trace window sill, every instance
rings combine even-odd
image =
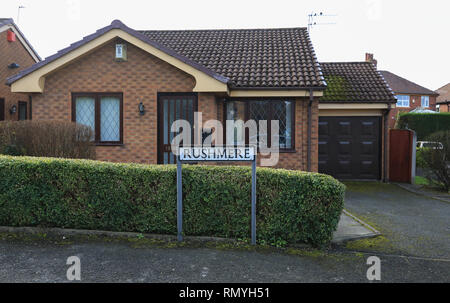
[[[279,153],[297,153],[297,151],[295,150],[285,150],[281,149],[280,148]],[[259,149],[257,153],[260,154],[261,152],[260,153]]]
[[[124,146],[124,144],[122,143],[94,143],[95,146]]]
[[[280,148],[279,153],[295,153],[298,151],[294,150],[281,150]]]

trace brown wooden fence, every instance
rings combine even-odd
[[[411,183],[415,173],[415,145],[414,132],[410,130],[405,130],[391,129],[389,135],[389,149],[390,147],[389,156],[389,180],[392,182],[398,182]]]

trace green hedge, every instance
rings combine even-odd
[[[86,160],[0,156],[0,225],[15,226],[38,226],[170,234],[176,234],[176,167],[172,165],[165,166],[130,164],[117,164]],[[329,242],[336,227],[343,207],[345,187],[330,176],[314,173],[263,168],[257,168],[257,242],[277,245],[302,242],[319,246]],[[251,169],[247,167],[203,166],[184,165],[183,169],[184,231],[186,235],[204,235],[248,239],[250,235],[251,185]]]
[[[426,141],[428,136],[435,132],[440,131],[450,130],[450,113],[401,113],[397,122],[397,128],[402,129],[406,129],[406,128],[414,130],[417,134],[417,140],[422,141]]]

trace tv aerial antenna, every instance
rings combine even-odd
[[[17,20],[17,24],[19,24],[20,17],[20,13],[21,9],[24,9],[25,7],[26,6],[19,5],[18,7]]]
[[[308,14],[308,32],[310,32],[313,27],[319,25],[332,25],[337,23],[335,22],[319,22],[317,21],[323,18],[336,17],[338,16],[335,14],[325,14],[322,12],[310,12],[312,13]]]

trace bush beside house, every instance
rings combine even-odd
[[[0,154],[19,156],[25,155],[28,156],[34,156],[95,159],[95,149],[91,141],[93,134],[92,130],[88,127],[68,121],[50,121],[40,120],[36,121],[30,120],[25,121],[6,121],[0,122]]]
[[[171,234],[176,234],[176,167],[172,165],[163,166],[132,164],[117,164],[86,160],[0,156],[0,225],[17,226],[37,226]],[[280,244],[303,242],[318,246],[328,243],[332,238],[332,233],[336,229],[343,206],[345,186],[331,177],[322,174],[264,168],[257,168],[257,235],[259,243]],[[183,170],[184,230],[186,235],[201,235],[237,238],[250,238],[250,217],[251,169],[247,167],[205,166],[185,166]]]
[[[427,137],[427,141],[442,143],[442,148],[423,148],[419,149],[417,155],[418,155],[416,163],[417,166],[423,168],[427,171],[426,176],[427,180],[433,185],[437,186],[448,192],[450,189],[450,130],[437,132]]]
[[[417,140],[421,141],[425,141],[427,137],[436,132],[441,131],[450,130],[450,113],[433,113],[435,114],[427,113],[404,113],[400,114],[397,122],[396,128],[401,129],[410,129],[415,131],[417,135]]]

